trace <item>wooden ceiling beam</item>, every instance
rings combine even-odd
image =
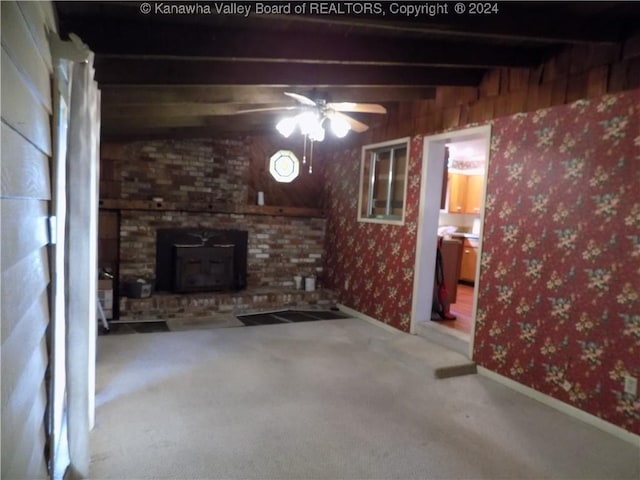
[[[189,110],[177,111],[173,114],[163,114],[150,108],[148,115],[124,115],[113,115],[103,112],[101,125],[103,130],[107,131],[119,129],[125,131],[154,128],[182,128],[207,127],[219,130],[233,131],[248,130],[252,131],[266,128],[272,132],[275,127],[276,122],[282,115],[283,111],[259,112],[230,115],[193,115]],[[380,120],[383,115],[365,114],[349,114],[370,125]]]
[[[193,85],[202,84],[217,85],[250,85],[254,84],[287,86],[288,85],[385,85],[424,86],[448,85],[453,86],[477,86],[484,72],[480,69],[454,69],[423,67],[398,67],[351,65],[283,64],[274,65],[257,61],[241,63],[209,60],[158,59],[141,57],[113,58],[104,58],[98,55],[95,60],[96,76],[97,81],[102,84],[148,84]]]
[[[112,126],[101,129],[101,139],[104,141],[134,141],[157,139],[189,139],[226,136],[241,136],[249,134],[254,135],[273,134],[273,129],[265,126],[261,129],[257,128],[249,131],[244,127],[228,127],[222,130],[214,127],[136,127],[125,129]]]
[[[209,125],[205,116],[188,115],[165,117],[156,116],[152,117],[102,117],[101,126],[102,130],[116,129],[127,130],[141,128],[167,128],[190,127],[200,127]]]
[[[256,122],[250,119],[237,117],[222,117],[218,118],[212,117],[191,117],[189,118],[181,118],[174,122],[170,118],[156,119],[148,119],[144,122],[137,119],[116,119],[106,119],[101,126],[101,137],[110,139],[117,138],[198,138],[223,134],[274,134],[275,128],[273,122]]]
[[[340,86],[318,85],[313,89],[302,85],[279,86],[229,85],[122,85],[100,84],[102,104],[106,106],[145,105],[195,103],[224,103],[257,104],[282,103],[286,98],[283,92],[290,91],[312,96],[316,94],[328,97],[331,101],[374,102],[391,102],[434,99],[436,91],[435,87],[418,87],[396,86],[392,88],[378,85],[364,86]]]
[[[270,114],[278,116],[289,113],[300,113],[297,109],[301,104],[284,98],[282,102],[271,104],[253,104],[249,105],[239,104],[228,104],[186,103],[150,105],[115,105],[103,104],[101,108],[101,115],[103,119],[135,118],[143,120],[149,118],[202,117],[213,117],[243,115],[260,115],[264,117]],[[250,110],[256,108],[260,109],[273,107],[274,111],[254,112],[243,112],[243,110]]]
[[[199,58],[215,60],[302,63],[325,63],[383,65],[496,68],[505,66],[522,67],[537,65],[550,53],[549,49],[538,46],[511,46],[503,44],[489,45],[475,42],[443,40],[436,38],[390,38],[378,36],[306,33],[268,30],[257,31],[244,28],[231,29],[198,25],[163,24],[135,22],[106,22],[102,19],[94,20],[76,21],[75,32],[97,53],[103,57],[128,55],[154,57],[166,57]]]
[[[575,14],[535,10],[523,11],[521,2],[498,2],[502,14],[467,15],[447,16],[446,20],[435,18],[429,21],[408,17],[394,20],[389,18],[384,19],[340,16],[325,16],[321,17],[307,16],[297,18],[295,22],[320,25],[325,24],[379,32],[416,37],[425,36],[462,41],[522,43],[544,45],[571,44],[599,44],[610,45],[618,43],[624,39],[624,33],[634,29],[633,19],[638,19],[638,11],[632,12],[628,18],[614,22],[595,21],[593,17],[581,18]],[[509,3],[518,5],[515,10],[509,7]],[[493,5],[489,2],[482,5]],[[559,19],[566,16],[566,20]]]
[[[279,136],[273,124],[254,125],[249,129],[242,123],[226,123],[222,125],[197,126],[189,127],[151,127],[131,125],[126,128],[119,127],[114,125],[107,125],[101,129],[101,141],[136,141],[152,139],[189,139],[213,137],[241,137],[249,135],[256,135]],[[344,147],[346,145],[353,147],[357,145],[352,143],[362,135],[351,131],[345,138],[339,139],[329,136],[322,143],[322,148],[332,148],[336,146]],[[288,139],[289,143],[298,141],[301,149],[303,145],[303,136]]]
[[[148,104],[142,105],[124,105],[112,104],[105,102],[101,109],[102,118],[137,117],[165,117],[188,116],[225,116],[237,114],[238,110],[253,108],[256,104],[213,103],[191,103],[187,102],[177,103],[152,105]],[[269,107],[281,107],[286,100],[283,96],[283,101],[277,104],[260,104],[260,108]]]
[[[106,128],[134,129],[139,128],[166,128],[195,127],[232,128],[236,127],[261,128],[265,125],[273,127],[273,119],[278,117],[278,112],[269,112],[234,115],[219,116],[191,115],[186,111],[182,115],[164,116],[160,115],[144,116],[111,117],[107,116],[102,116],[102,126]]]

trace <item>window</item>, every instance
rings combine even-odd
[[[360,182],[360,192],[358,214],[358,221],[380,223],[403,224],[404,218],[406,191],[408,158],[408,138],[378,144],[363,146]]]
[[[299,161],[293,152],[286,150],[279,150],[270,157],[269,172],[276,181],[283,183],[291,183],[299,174]]]

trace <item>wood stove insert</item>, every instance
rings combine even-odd
[[[240,290],[246,288],[247,240],[248,235],[246,231],[234,230],[188,229],[158,229],[156,237],[156,290],[180,293],[211,291]]]

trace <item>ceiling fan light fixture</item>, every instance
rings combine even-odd
[[[277,123],[276,128],[280,134],[287,138],[292,134],[296,127],[297,123],[295,117],[287,117],[282,119]]]
[[[312,135],[312,133],[322,128],[319,120],[316,114],[312,112],[308,111],[300,114],[295,117],[296,121],[299,126],[300,130],[303,135]]]
[[[312,141],[321,142],[324,140],[325,136],[325,131],[321,124],[319,123],[318,123],[312,132],[309,133],[309,137]]]
[[[334,135],[339,138],[343,138],[347,135],[351,128],[348,122],[341,117],[333,114],[330,118],[331,129]]]
[[[296,110],[302,112],[297,115],[279,119],[275,126],[278,132],[286,138],[290,137],[297,128],[303,137],[312,141],[324,141],[326,133],[323,124],[327,121],[331,124],[327,126],[337,138],[344,138],[350,130],[360,134],[370,127],[345,112],[381,114],[386,114],[386,108],[382,105],[366,103],[343,102],[333,103],[323,99],[313,100],[303,95],[287,92],[283,93],[297,101],[299,105],[293,106],[255,108],[240,110],[234,112],[239,114],[283,110]]]

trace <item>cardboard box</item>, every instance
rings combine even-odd
[[[98,299],[103,309],[106,319],[113,319],[113,281],[109,279],[104,280],[100,279],[102,280],[98,280]]]

